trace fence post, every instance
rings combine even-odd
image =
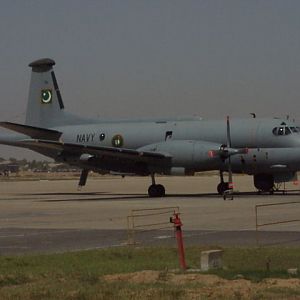
[[[186,270],[187,267],[186,266],[184,250],[183,239],[181,227],[183,225],[179,216],[179,213],[174,213],[173,217],[170,218],[170,222],[174,224],[174,226],[176,233],[177,244],[178,246],[179,260],[180,266],[182,270]]]

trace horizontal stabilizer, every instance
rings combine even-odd
[[[62,134],[63,133],[55,130],[54,130],[36,127],[20,124],[8,122],[0,122],[0,126],[28,136],[35,139],[42,139],[51,140],[55,141],[59,139]]]

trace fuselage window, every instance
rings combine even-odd
[[[99,136],[99,140],[102,141],[105,139],[105,134],[103,133],[102,132]]]
[[[165,134],[165,140],[173,138],[172,137],[172,133],[174,132],[170,131],[167,131]]]

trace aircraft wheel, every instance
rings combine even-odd
[[[149,197],[161,197],[165,196],[165,189],[163,185],[159,184],[152,184],[148,189],[148,193]]]
[[[160,197],[164,197],[165,195],[165,189],[163,185],[159,184],[158,183],[157,188],[159,196]]]
[[[220,195],[223,195],[226,190],[229,190],[229,183],[227,182],[220,182],[217,187],[217,190]]]
[[[148,189],[148,193],[149,197],[158,197],[157,189],[157,185],[155,184],[151,184],[153,185],[150,185]]]

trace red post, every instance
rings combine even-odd
[[[177,244],[178,246],[179,260],[180,266],[182,270],[186,270],[187,267],[186,266],[185,258],[183,241],[183,237],[181,228],[183,224],[182,223],[179,216],[179,213],[174,213],[174,216],[170,218],[170,222],[174,224],[174,228],[176,233]]]

